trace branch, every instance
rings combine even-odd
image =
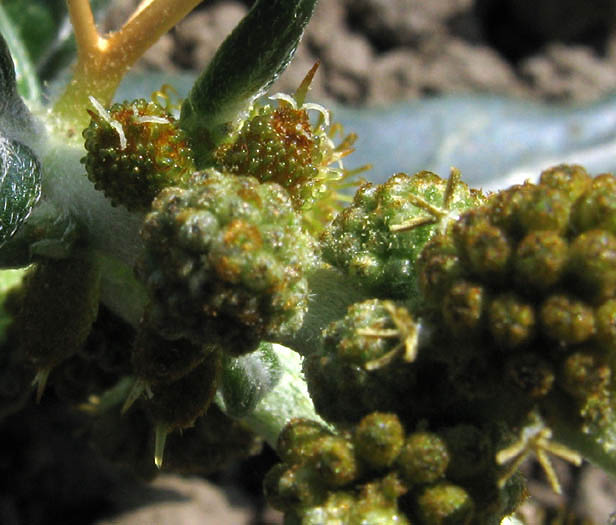
[[[92,95],[105,106],[109,105],[118,86],[124,75],[130,68],[159,38],[173,27],[193,9],[202,0],[143,0],[132,15],[120,30],[102,37],[96,27],[89,0],[66,0],[77,43],[77,61],[72,79],[54,107],[54,112],[63,120],[69,122],[73,132],[77,132],[88,125],[89,117],[85,110],[89,103],[87,98]]]
[[[109,43],[109,61],[117,60],[126,69],[133,65],[151,45],[180,21],[202,1],[200,0],[143,0],[131,17],[119,31],[110,35],[108,39]]]
[[[73,26],[79,55],[81,61],[86,60],[88,56],[97,54],[103,51],[106,43],[100,36],[97,30],[94,19],[89,0],[67,0],[67,5],[71,22]]]

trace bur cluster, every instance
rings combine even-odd
[[[468,365],[480,360],[499,372],[504,383],[530,403],[565,395],[576,408],[578,423],[585,432],[606,433],[614,419],[612,365],[616,343],[616,178],[610,173],[591,178],[580,166],[557,166],[542,173],[538,184],[525,183],[494,194],[485,205],[464,214],[455,225],[451,235],[434,238],[425,248],[418,262],[420,288],[425,299],[427,314],[451,340],[462,337],[472,342],[475,355]]]
[[[282,462],[272,468],[265,480],[265,491],[269,501],[276,508],[285,512],[285,518],[290,523],[312,524],[333,522],[354,524],[371,523],[418,523],[428,525],[486,523],[499,523],[494,516],[510,513],[525,495],[520,478],[511,479],[503,490],[496,495],[494,489],[496,470],[488,461],[493,445],[489,438],[476,427],[465,425],[441,428],[437,432],[421,429],[406,431],[396,414],[372,411],[356,424],[334,433],[317,423],[309,420],[293,420],[283,429],[278,441],[277,450]]]
[[[322,235],[321,242],[324,257],[326,261],[348,273],[360,287],[365,288],[373,295],[380,298],[407,299],[417,294],[415,262],[424,245],[435,233],[445,230],[460,212],[480,204],[483,198],[480,192],[475,191],[459,180],[459,173],[454,170],[448,181],[431,172],[423,171],[410,176],[404,173],[396,174],[380,185],[368,183],[358,189],[351,204],[338,214]]]
[[[306,310],[309,290],[305,273],[318,263],[315,241],[301,228],[301,220],[285,190],[276,183],[259,183],[254,177],[225,174],[211,169],[193,174],[188,188],[173,187],[163,190],[153,204],[152,211],[146,218],[142,231],[146,249],[137,271],[147,287],[151,300],[147,315],[150,323],[164,336],[172,339],[185,336],[196,344],[217,344],[231,355],[239,355],[254,350],[262,339],[273,341],[300,328]]]
[[[89,178],[100,191],[116,205],[123,205],[130,210],[147,211],[154,197],[165,187],[185,184],[194,167],[188,140],[173,116],[157,103],[143,99],[113,104],[108,110],[92,99],[96,111],[88,110],[92,121],[83,132],[84,144],[87,154],[82,160]]]
[[[357,184],[350,179],[357,172],[346,170],[341,160],[353,151],[352,146],[357,136],[351,134],[343,137],[337,145],[334,141],[335,135],[343,130],[339,124],[330,124],[330,112],[319,105],[302,103],[305,95],[301,87],[294,96],[279,94],[272,97],[278,104],[255,104],[237,131],[217,148],[215,155],[217,169],[231,173],[252,176],[262,182],[276,182],[288,192],[294,208],[302,213],[304,225],[312,231],[321,231],[324,225],[329,222],[340,209],[344,199],[343,190]],[[316,65],[304,79],[303,87],[306,91],[315,71]],[[319,116],[311,119],[310,111]]]

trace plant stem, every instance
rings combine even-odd
[[[105,39],[98,34],[90,4],[88,0],[67,0],[67,5],[77,44],[77,49],[80,56],[80,61],[84,61],[89,56],[96,53],[98,49],[104,49],[106,44]]]
[[[66,0],[76,39],[78,51],[77,60],[72,79],[54,107],[54,111],[75,132],[88,126],[89,117],[85,109],[89,104],[88,97],[93,96],[105,106],[109,105],[118,86],[124,75],[143,53],[193,9],[202,0],[144,0],[120,30],[102,37],[96,27],[89,0]]]

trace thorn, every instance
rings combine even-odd
[[[168,427],[161,423],[157,423],[155,430],[155,443],[154,462],[159,471],[162,467],[163,463],[164,450],[167,437],[168,433]]]
[[[452,198],[453,200],[455,189],[459,185],[461,178],[461,173],[459,169],[452,167],[450,173],[445,191],[444,196],[443,208],[447,210],[450,209]]]
[[[149,387],[145,380],[137,378],[135,381],[126,398],[121,410],[121,414],[124,415],[141,395],[149,389]]]
[[[36,392],[36,403],[38,404],[40,401],[44,392],[48,379],[49,375],[51,371],[51,367],[49,367],[38,370],[33,380],[32,385],[37,387]]]
[[[309,87],[320,64],[320,61],[317,61],[311,68],[306,75],[300,84],[294,95],[294,97],[300,107],[304,104],[305,100]]]

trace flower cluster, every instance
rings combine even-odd
[[[91,117],[91,123],[83,132],[87,154],[82,160],[90,180],[115,204],[120,204],[131,210],[147,210],[155,196],[165,187],[185,184],[190,174],[194,169],[191,152],[184,132],[179,128],[175,118],[156,102],[143,99],[113,104],[107,111],[95,98],[90,99],[96,111],[88,110]]]

